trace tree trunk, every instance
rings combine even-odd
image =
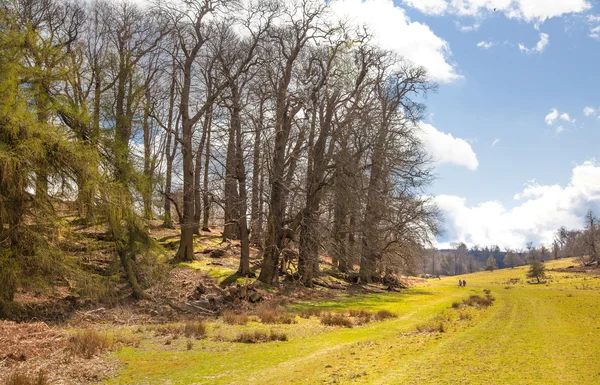
[[[284,188],[283,184],[285,156],[285,150],[291,124],[291,118],[281,112],[281,122],[278,126],[282,129],[276,129],[271,178],[271,190],[268,220],[267,225],[268,236],[259,280],[264,283],[271,284],[277,283],[278,275],[277,270],[279,262],[279,256],[281,252],[283,244],[283,218],[285,214]]]
[[[346,228],[347,214],[348,211],[346,202],[349,197],[341,190],[340,186],[336,186],[335,195],[333,233],[333,244],[332,257],[334,264],[342,272],[347,272],[349,266],[348,261],[347,238],[348,232]],[[336,184],[344,183],[340,179],[336,179]]]
[[[98,63],[94,63],[94,91],[92,105],[92,119],[91,136],[89,144],[94,152],[97,154],[100,136],[100,121],[102,89],[102,75],[101,68]],[[87,223],[93,223],[95,212],[94,197],[97,190],[97,186],[94,179],[84,174],[78,183],[78,191],[79,215],[86,220]],[[96,159],[93,163],[88,166],[91,168],[97,168]]]
[[[362,282],[367,283],[372,282],[372,278],[376,272],[377,261],[380,257],[378,247],[379,232],[378,227],[382,202],[380,201],[383,197],[382,190],[382,185],[384,181],[382,158],[379,152],[383,150],[383,141],[380,140],[375,148],[372,158],[371,172],[367,195],[367,202],[363,222],[362,250],[359,275]]]
[[[233,117],[229,129],[229,133],[225,168],[224,207],[224,220],[223,241],[230,239],[234,239],[239,232],[237,227],[237,221],[239,217],[237,206],[239,199],[236,183],[236,171],[237,167],[236,152],[236,130],[233,126]]]
[[[317,217],[322,198],[325,174],[331,155],[332,146],[328,152],[327,142],[330,137],[335,104],[339,95],[337,90],[330,97],[325,99],[326,103],[323,109],[317,111],[317,104],[315,100],[309,137],[309,150],[306,192],[306,202],[301,223],[300,232],[299,270],[301,282],[306,286],[312,287],[313,273],[318,272],[319,250]],[[317,114],[320,114],[319,134],[315,143],[314,139]]]
[[[241,111],[239,90],[233,82],[231,86],[232,94],[231,125],[233,134],[235,134],[235,145],[234,149],[235,153],[235,176],[238,183],[239,193],[239,197],[236,203],[236,212],[237,216],[236,220],[241,249],[240,250],[240,263],[238,273],[243,276],[247,276],[250,274],[249,253],[249,239],[247,223],[247,201],[246,174],[242,142],[242,133],[240,112]]]
[[[201,179],[202,163],[203,159],[202,156],[208,131],[211,129],[209,127],[212,123],[212,108],[209,108],[206,113],[203,126],[203,130],[196,154],[195,161],[194,184],[194,199],[195,203],[194,222],[195,225],[194,230],[194,234],[200,234],[200,224],[202,212],[202,190],[200,187]]]
[[[258,216],[257,221],[256,230],[252,230],[258,232],[257,237],[258,243],[260,246],[264,246],[263,234],[264,228],[264,208],[265,200],[264,198],[265,194],[264,190],[265,186],[265,167],[261,165],[260,170],[259,190],[258,195]]]
[[[131,179],[131,166],[129,162],[129,142],[131,135],[133,114],[130,107],[132,87],[132,81],[129,77],[130,71],[124,57],[124,52],[120,56],[120,70],[118,74],[115,109],[115,134],[113,150],[115,159],[115,179],[118,185],[118,189],[115,202],[119,214],[109,220],[109,227],[113,234],[117,251],[128,282],[132,290],[133,297],[137,299],[143,298],[144,294],[138,280],[137,268],[133,259],[135,257],[128,246],[139,239],[134,216],[131,212],[133,203],[129,189],[129,183]],[[121,221],[123,217],[127,222],[124,229]]]
[[[145,93],[144,115],[143,126],[144,157],[143,166],[143,184],[141,189],[144,209],[144,218],[150,221],[153,217],[152,203],[153,187],[153,173],[151,156],[152,156],[151,142],[150,115],[150,106],[151,100],[149,87]]]
[[[253,152],[253,167],[252,184],[251,207],[251,237],[250,242],[255,245],[258,245],[260,241],[260,234],[262,230],[259,220],[261,216],[259,205],[259,199],[263,199],[260,197],[259,184],[261,183],[260,178],[262,172],[260,151],[261,145],[261,137],[262,133],[260,129],[264,118],[264,100],[261,99],[259,107],[259,113],[258,122],[255,126],[255,134]]]
[[[192,123],[188,120],[184,120],[182,126],[182,155],[183,177],[183,222],[181,225],[181,232],[179,249],[175,257],[175,261],[194,261],[194,255],[193,245],[194,227],[194,169],[193,160],[192,137]]]
[[[204,173],[203,180],[203,218],[202,231],[205,231],[209,232],[210,207],[209,184],[209,168],[211,152],[210,138],[211,136],[211,126],[208,127],[207,135],[205,155]]]
[[[171,193],[172,177],[172,172],[173,162],[174,158],[168,155],[170,151],[171,139],[169,136],[167,143],[166,151],[167,153],[166,160],[167,160],[166,164],[165,187],[164,210],[163,227],[169,228],[173,228],[173,225],[171,211],[171,202],[169,198]]]
[[[173,121],[175,108],[176,92],[177,75],[176,68],[177,64],[175,53],[173,56],[171,68],[172,72],[171,77],[171,82],[169,90],[169,104],[167,118],[167,141],[165,150],[166,160],[165,190],[164,205],[164,215],[163,226],[167,228],[173,228],[171,209],[171,202],[170,198],[172,182],[172,174],[173,164],[177,149],[178,144],[176,131],[178,130],[179,114],[175,126],[175,134],[173,131]],[[171,144],[173,141],[173,148],[171,151]],[[177,47],[175,47],[175,52],[177,52]]]

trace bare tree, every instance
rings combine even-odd
[[[192,103],[192,94],[194,79],[194,69],[201,51],[212,37],[213,27],[207,20],[218,11],[226,6],[226,2],[217,0],[191,0],[177,6],[173,4],[162,6],[162,10],[170,19],[171,26],[175,29],[183,57],[178,60],[183,78],[180,94],[181,134],[181,147],[183,170],[183,209],[179,250],[174,259],[178,261],[189,261],[194,260],[193,237],[196,226],[194,222],[194,163],[193,138],[195,126],[210,109],[215,101],[227,85],[227,81],[223,80],[209,89],[197,103]],[[192,104],[196,104],[197,108],[192,113]]]
[[[274,128],[275,134],[271,164],[270,177],[270,188],[269,211],[267,229],[268,233],[262,267],[259,277],[260,281],[270,284],[276,282],[278,275],[277,270],[279,262],[279,256],[283,248],[284,228],[283,219],[286,211],[285,192],[285,163],[286,151],[294,119],[303,106],[303,102],[290,92],[290,85],[301,53],[309,41],[313,39],[320,31],[320,17],[326,5],[320,2],[311,0],[301,0],[287,6],[281,11],[284,24],[275,30],[270,36],[272,43],[270,53],[272,60],[273,68],[269,70],[269,78],[274,89],[275,101],[275,117]]]
[[[581,235],[582,241],[581,254],[580,258],[584,265],[589,265],[600,262],[598,254],[600,238],[600,232],[598,224],[598,219],[593,212],[590,210],[586,213],[585,220],[585,230]]]
[[[362,252],[360,266],[360,279],[365,282],[371,282],[376,270],[377,264],[380,260],[388,242],[385,238],[386,233],[382,227],[385,223],[382,219],[388,217],[386,213],[395,212],[389,208],[392,202],[400,204],[417,198],[411,193],[428,182],[430,176],[425,155],[415,134],[414,124],[420,117],[424,106],[415,100],[435,87],[427,79],[425,69],[405,63],[391,67],[390,58],[385,55],[381,57],[379,79],[374,88],[377,110],[377,115],[370,117],[369,123],[374,133],[370,156],[369,179],[366,195],[366,205],[362,223]],[[423,219],[421,230],[431,230],[422,232],[421,236],[437,232],[435,223],[431,222],[427,214]],[[397,196],[393,195],[392,185],[397,191]],[[397,183],[391,184],[389,178],[394,178]],[[427,208],[424,201],[421,207]]]

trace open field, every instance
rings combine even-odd
[[[246,326],[228,325],[219,320],[207,323],[207,337],[196,341],[189,351],[185,337],[168,344],[148,331],[138,331],[142,340],[140,347],[124,347],[113,355],[125,365],[116,378],[109,380],[105,384],[284,384],[288,383],[309,384],[351,383],[370,384],[453,384],[458,383],[481,384],[588,384],[600,382],[600,371],[592,363],[600,351],[600,326],[596,323],[600,310],[600,276],[582,273],[576,274],[551,271],[545,284],[527,284],[525,276],[525,267],[427,281],[427,283],[399,293],[347,296],[334,301],[303,303],[292,306],[289,310],[297,313],[310,308],[339,312],[349,309],[388,310],[398,315],[396,319],[374,322],[351,328],[322,325],[315,316],[308,319],[296,317],[296,323],[287,325],[264,325],[252,317]],[[288,340],[279,342],[247,343],[229,342],[244,330],[273,330],[286,334]],[[482,295],[484,289],[489,289],[496,302],[487,309],[452,309],[452,303],[474,294]],[[442,320],[444,331],[417,331],[418,326]],[[547,263],[547,268],[566,267],[574,262],[562,260]],[[456,281],[460,278],[467,279],[467,288],[459,288]]]

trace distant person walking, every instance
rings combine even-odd
[[[466,287],[466,280],[462,280],[462,286],[465,287]]]
[[[459,279],[459,287],[462,287],[463,284],[462,283],[463,281]]]

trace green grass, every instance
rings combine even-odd
[[[207,338],[195,342],[191,350],[187,352],[183,338],[166,346],[161,340],[149,338],[137,348],[127,347],[113,354],[125,365],[118,378],[110,380],[106,384],[334,384],[565,384],[588,384],[600,382],[600,371],[594,366],[594,359],[600,352],[600,325],[596,322],[600,310],[600,280],[596,277],[580,274],[549,272],[549,280],[541,285],[525,283],[525,267],[427,281],[424,285],[399,293],[344,296],[334,300],[296,304],[288,309],[293,312],[315,307],[325,311],[340,312],[348,309],[389,310],[397,314],[399,318],[348,328],[321,325],[317,318],[305,319],[297,318],[298,323],[290,325],[263,325],[253,319],[245,326],[227,325],[220,321],[208,323]],[[483,289],[489,289],[497,301],[486,310],[452,309],[451,304],[475,294],[483,295]],[[287,333],[288,341],[251,344],[229,342],[241,333],[256,331]],[[445,322],[444,332],[416,333],[417,326],[429,322]],[[549,269],[559,264],[564,267],[575,263],[568,260],[547,263]],[[467,288],[459,288],[456,281],[460,278],[467,280]],[[520,278],[520,284],[507,284],[510,278]]]
[[[216,284],[221,282],[221,281],[235,273],[238,269],[232,264],[230,259],[215,260],[222,264],[223,262],[223,266],[217,265],[213,265],[212,262],[215,261],[207,257],[191,262],[178,263],[178,267],[184,267],[194,269],[206,274],[215,279]]]

